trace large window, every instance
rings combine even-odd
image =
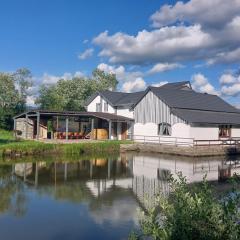
[[[100,103],[96,103],[96,112],[101,112],[101,104]]]
[[[160,123],[158,126],[158,135],[163,135],[167,136],[171,135],[171,125],[167,123]]]
[[[220,125],[219,128],[219,138],[226,138],[231,137],[231,125]]]
[[[108,112],[108,103],[106,101],[104,104],[104,112]]]

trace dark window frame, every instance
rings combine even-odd
[[[219,128],[219,134],[218,132],[219,138],[230,138],[231,136],[231,132],[232,126],[230,125],[220,125]]]
[[[104,102],[104,112],[108,112],[108,103],[106,102]]]
[[[171,136],[171,125],[165,122],[161,122],[163,123],[158,124],[158,135],[167,136]]]
[[[101,103],[96,103],[96,112],[101,112]]]

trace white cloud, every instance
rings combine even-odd
[[[51,75],[47,73],[44,73],[42,77],[40,78],[40,82],[44,84],[53,84],[57,83],[60,79],[66,80],[70,80],[74,77],[84,77],[84,74],[82,72],[78,71],[77,70],[74,74],[66,72],[67,73],[65,73],[61,76]]]
[[[43,84],[55,84],[60,78],[59,76],[51,75],[50,75],[46,73],[44,73],[41,79]]]
[[[111,63],[118,64],[128,64],[141,65],[162,63],[166,62],[170,64],[183,61],[201,60],[206,61],[210,64],[221,62],[238,62],[240,59],[240,30],[240,0],[232,0],[231,2],[222,0],[192,0],[185,3],[179,1],[173,6],[165,5],[151,17],[153,25],[158,28],[150,31],[143,30],[134,35],[130,35],[125,33],[120,32],[110,35],[107,31],[100,33],[97,37],[93,39],[93,43],[101,47],[99,56],[107,58]],[[187,22],[187,24],[178,24],[179,21]]]
[[[155,87],[159,87],[164,85],[168,83],[168,81],[162,81],[158,83],[151,84],[151,86]]]
[[[219,81],[221,85],[228,84],[230,84],[236,82],[236,77],[235,77],[231,74],[229,73],[225,73],[227,74],[223,74],[220,78]]]
[[[224,52],[218,53],[215,57],[208,60],[207,63],[210,65],[218,63],[230,63],[239,62],[240,60],[240,46],[239,48],[232,50],[234,51]]]
[[[82,53],[78,56],[80,60],[84,60],[91,57],[93,55],[94,49],[92,48],[88,48],[90,49],[87,49]]]
[[[116,76],[121,86],[122,84],[122,90],[126,92],[138,91],[143,89],[146,87],[146,83],[143,78],[144,74],[144,73],[137,71],[127,71],[124,66],[121,65],[117,67],[103,63],[100,63],[97,68],[108,73],[112,73],[116,74]]]
[[[137,80],[125,82],[122,87],[122,90],[125,92],[134,92],[144,90],[146,87],[146,83],[143,79],[139,77],[140,78],[135,79]]]
[[[208,79],[202,74],[201,73],[197,73],[192,76],[192,85],[193,89],[199,92],[206,93],[210,94],[219,95],[219,94],[218,90],[217,92],[213,85],[209,83]]]
[[[102,33],[93,40],[94,43],[102,47],[102,50],[99,55],[103,57],[108,57],[111,63],[120,63],[139,64],[139,65],[148,63],[169,62],[178,61],[195,58],[200,58],[202,54],[201,52],[203,48],[210,48],[213,44],[214,41],[210,35],[202,32],[200,24],[193,26],[181,26],[177,27],[173,26],[169,27],[165,27],[152,31],[148,31],[144,30],[140,32],[135,36],[128,35],[123,33],[117,33],[111,36],[109,36],[107,31]]]
[[[154,65],[148,72],[149,74],[153,74],[161,72],[163,72],[171,70],[178,68],[184,67],[183,66],[183,65],[176,63],[158,63]]]
[[[240,93],[240,82],[236,83],[232,84],[234,85],[228,86],[223,86],[221,90],[221,93],[226,96],[231,96],[235,97],[239,95]]]
[[[35,105],[35,99],[37,99],[33,96],[27,96],[26,103],[27,107],[28,106],[34,107]]]
[[[223,0],[190,0],[185,3],[179,0],[174,6],[170,5],[165,5],[160,8],[160,10],[153,14],[151,18],[154,27],[160,27],[176,23],[177,21],[184,22],[200,23],[203,27],[208,28],[217,28],[221,27],[232,20],[235,16],[239,15],[240,4],[240,0],[233,0],[229,1]]]
[[[116,78],[121,82],[119,83],[134,81],[138,78],[141,78],[145,75],[142,72],[138,71],[127,71],[124,66],[121,65],[117,67],[115,66],[110,65],[103,63],[102,63],[98,65],[97,68],[104,71],[108,73],[112,73],[116,74]]]
[[[228,74],[224,74],[220,77],[219,82],[220,82],[222,86],[221,91],[222,95],[227,96],[232,96],[232,97],[240,95],[240,76],[234,75],[230,73],[226,73]]]

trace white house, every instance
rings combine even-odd
[[[129,138],[136,141],[157,142],[168,144],[185,145],[191,145],[205,141],[212,144],[217,144],[217,141],[232,139],[230,140],[240,139],[240,111],[223,100],[219,96],[196,92],[192,88],[190,82],[179,82],[175,83],[169,83],[159,87],[149,87],[144,91],[132,93],[128,93],[108,91],[100,91],[89,97],[85,104],[86,112],[53,111],[39,110],[33,110],[18,115],[14,117],[14,127],[17,137],[42,139],[46,138],[63,139],[84,139],[88,138],[97,139],[117,139],[121,140]]]
[[[149,87],[144,91],[132,93],[127,93],[107,91],[99,91],[88,99],[86,103],[86,108],[88,112],[103,112],[110,113],[134,119],[134,128],[128,127],[128,135],[135,135],[135,140],[140,139],[144,136],[147,141],[158,141],[159,137],[167,142],[177,138],[181,139],[198,140],[212,140],[240,138],[240,111],[226,102],[218,96],[205,93],[198,93],[192,89],[190,82],[179,82],[175,83],[169,83],[159,87]]]

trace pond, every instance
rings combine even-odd
[[[0,163],[0,239],[8,240],[17,239],[53,240],[74,239],[127,239],[130,232],[138,227],[137,208],[146,208],[154,202],[154,195],[160,192],[167,194],[169,190],[169,184],[167,180],[169,174],[175,175],[180,171],[186,176],[189,182],[197,182],[202,180],[203,175],[207,172],[209,181],[217,181],[221,176],[225,177],[240,172],[240,159],[221,159],[205,158],[191,160],[187,158],[145,154],[122,154],[118,156],[81,158],[81,160],[68,158],[64,159],[24,159],[20,161],[8,161]]]

